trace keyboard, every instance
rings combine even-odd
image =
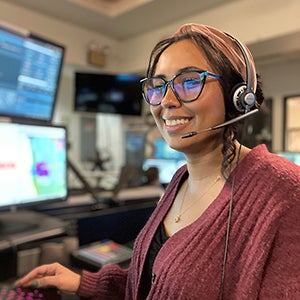
[[[62,299],[59,293],[56,288],[51,288],[41,289],[39,290],[35,288],[14,288],[13,286],[7,285],[0,285],[0,300],[58,300]]]

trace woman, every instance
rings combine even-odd
[[[150,105],[151,112],[162,135],[171,147],[185,154],[187,163],[177,171],[152,216],[136,240],[131,264],[128,270],[123,270],[115,265],[104,266],[97,274],[84,271],[80,276],[57,264],[47,265],[36,268],[19,281],[18,285],[37,284],[41,287],[54,286],[63,291],[74,293],[82,297],[93,299],[245,299],[297,299],[300,295],[300,222],[299,214],[300,174],[299,167],[271,153],[262,144],[251,150],[237,142],[237,121],[241,115],[247,114],[260,105],[263,100],[261,85],[256,76],[253,60],[247,48],[230,36],[214,28],[198,24],[188,24],[183,26],[171,37],[157,44],[152,52],[146,78],[143,82],[143,96]],[[228,120],[235,120],[230,125],[223,125]],[[242,99],[244,92],[251,95]],[[219,129],[213,128],[220,123]]]

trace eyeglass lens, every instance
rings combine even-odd
[[[148,103],[152,105],[159,105],[166,93],[167,86],[170,85],[177,98],[181,101],[192,101],[198,98],[202,90],[206,77],[204,72],[197,72],[187,72],[179,74],[170,81],[166,82],[163,78],[156,77],[147,79],[144,83],[143,90],[145,96]]]

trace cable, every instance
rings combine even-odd
[[[219,296],[219,300],[222,300],[224,287],[225,277],[225,272],[227,259],[229,242],[230,230],[232,213],[233,207],[233,203],[235,186],[237,169],[240,158],[241,149],[242,145],[240,144],[239,146],[236,167],[234,171],[233,182],[232,180],[231,191],[231,195],[229,203],[228,217],[227,222],[227,227],[226,231],[225,244],[223,260],[222,269],[221,282],[221,286]]]
[[[233,206],[235,187],[237,170],[240,160],[241,151],[243,140],[244,137],[245,139],[248,121],[247,119],[246,121],[243,125],[243,127],[240,134],[240,141],[237,158],[236,166],[234,170],[231,188],[231,195],[229,203],[228,215],[227,222],[227,226],[225,239],[225,243],[223,259],[222,267],[221,282],[220,291],[218,300],[222,300],[223,296],[225,280],[226,266],[228,253],[229,245],[229,240],[231,227],[231,223],[233,208]]]

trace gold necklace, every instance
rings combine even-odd
[[[213,181],[211,185],[208,186],[206,190],[189,205],[186,209],[181,212],[181,211],[183,204],[184,200],[185,202],[186,195],[188,188],[188,184],[187,182],[185,190],[184,192],[183,199],[180,206],[179,213],[175,216],[174,220],[176,224],[177,223],[181,221],[181,219],[182,215],[188,211],[195,203],[199,201],[199,199],[203,198],[208,192],[208,191],[222,178],[218,175],[214,181]]]

